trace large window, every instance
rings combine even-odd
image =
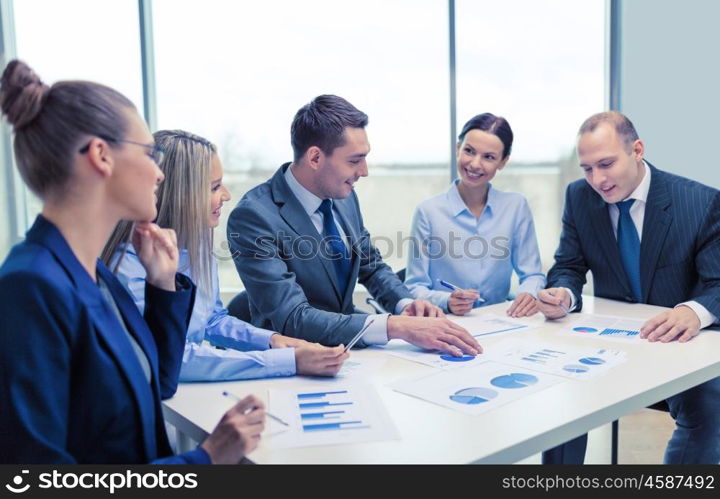
[[[95,0],[23,0],[14,2],[14,9],[17,57],[28,63],[48,85],[65,79],[97,81],[117,89],[133,101],[139,110],[143,109],[140,42],[137,3],[125,0],[103,0],[101,9]],[[40,202],[26,190],[27,208],[27,220],[30,224],[40,208]]]
[[[433,0],[368,1],[352,5],[331,0],[247,2],[205,1],[199,9],[196,1],[154,0],[154,8],[159,127],[181,128],[204,136],[217,144],[225,167],[227,184],[234,198],[225,210],[223,222],[216,232],[216,253],[220,258],[222,286],[242,286],[228,253],[224,226],[232,207],[248,189],[268,179],[281,164],[292,159],[289,130],[295,111],[321,93],[341,95],[369,115],[368,134],[372,149],[369,159],[370,176],[356,184],[366,223],[389,264],[396,268],[404,267],[406,254],[397,244],[408,231],[415,204],[444,188],[449,181],[447,128],[449,124],[447,3]]]
[[[458,130],[473,115],[488,111],[505,117],[513,129],[515,137],[511,158],[507,166],[495,178],[493,185],[501,189],[519,192],[528,198],[534,216],[543,265],[546,270],[553,264],[553,257],[559,238],[565,186],[568,182],[582,176],[574,154],[575,136],[582,121],[592,114],[605,109],[605,0],[546,0],[539,2],[532,0],[516,0],[501,2],[458,0],[456,10],[457,66],[457,106]]]
[[[218,145],[233,199],[227,206],[215,239],[223,289],[242,288],[227,249],[225,230],[228,213],[247,190],[268,179],[282,163],[291,160],[289,125],[296,110],[322,92],[341,95],[370,115],[370,176],[356,184],[366,223],[386,261],[397,270],[405,266],[411,217],[417,203],[446,189],[451,176],[449,39],[452,34],[456,42],[456,127],[475,114],[488,111],[507,117],[517,136],[511,161],[493,182],[497,188],[522,192],[533,207],[544,267],[550,267],[560,231],[563,191],[568,181],[580,176],[573,152],[575,131],[584,117],[605,107],[605,0],[513,0],[506,2],[456,0],[455,33],[449,31],[448,2],[435,0],[370,0],[356,5],[328,0],[247,2],[179,0],[153,0],[153,7],[158,128],[181,128],[206,137]],[[138,2],[123,0],[104,0],[101,14],[93,0],[24,0],[14,2],[18,55],[32,65],[48,83],[65,78],[98,80],[122,91],[143,109]],[[28,222],[38,209],[38,203],[28,196]]]

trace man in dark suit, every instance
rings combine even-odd
[[[423,300],[414,300],[402,282],[383,261],[364,226],[359,204],[353,186],[358,179],[368,175],[366,157],[370,150],[365,128],[368,117],[343,98],[323,94],[300,109],[293,120],[290,132],[295,161],[283,165],[271,179],[249,191],[231,213],[228,224],[228,238],[236,267],[249,295],[252,322],[257,326],[330,346],[348,343],[363,327],[369,326],[360,345],[383,344],[393,338],[401,338],[420,347],[445,351],[460,356],[463,352],[474,355],[481,351],[479,344],[469,333],[446,318],[440,309]],[[354,308],[352,298],[356,281],[360,281],[384,308],[399,315],[369,315]]]
[[[560,243],[555,255],[555,263],[548,275],[548,289],[538,293],[540,311],[548,318],[558,318],[582,308],[581,294],[588,270],[593,272],[595,296],[637,303],[645,303],[673,308],[647,321],[642,328],[640,336],[652,342],[689,341],[702,329],[716,322],[720,312],[720,192],[710,187],[657,169],[644,160],[644,146],[630,120],[619,112],[604,112],[588,118],[579,129],[577,148],[580,165],[585,173],[585,179],[571,183],[567,188]],[[665,400],[677,425],[665,453],[665,463],[718,463],[720,459],[720,378],[716,378]],[[545,462],[583,462],[586,440],[585,435],[544,454]]]

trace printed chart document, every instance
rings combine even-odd
[[[472,335],[476,337],[506,333],[523,330],[527,330],[536,326],[530,323],[512,318],[489,313],[485,313],[477,316],[473,315],[465,316],[455,316],[449,315],[448,318],[465,329]]]
[[[564,378],[492,362],[486,362],[482,364],[464,369],[440,371],[414,380],[396,383],[392,387],[397,391],[461,412],[472,415],[478,415],[566,380]]]
[[[455,357],[449,354],[433,351],[426,350],[408,343],[403,340],[393,339],[382,347],[370,347],[382,353],[437,368],[444,369],[449,369],[478,364],[485,360],[485,356],[481,354],[477,356],[464,355],[461,357]]]
[[[506,339],[487,348],[486,357],[495,361],[560,376],[577,379],[589,379],[604,373],[626,360],[627,356],[626,351],[604,348],[594,348],[572,347],[537,341],[521,341],[517,339]]]
[[[561,330],[559,334],[567,336],[582,337],[590,337],[606,339],[616,341],[640,341],[640,330],[645,321],[641,320],[629,319],[619,317],[588,314],[579,316],[572,324]]]
[[[333,384],[324,386],[312,385],[291,389],[269,389],[269,410],[289,424],[286,431],[271,437],[268,441],[272,447],[279,448],[302,447],[399,439],[397,431],[376,391],[370,385],[344,385]]]

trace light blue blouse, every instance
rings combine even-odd
[[[220,300],[217,263],[213,257],[212,268],[212,297],[198,288],[187,334],[180,376],[180,382],[247,379],[294,375],[296,371],[294,348],[269,349],[269,341],[274,332],[256,327],[229,315]],[[123,258],[117,272],[117,277],[130,292],[142,315],[145,304],[145,269],[131,246]],[[192,278],[189,271],[187,250],[182,249],[179,258],[179,271]],[[202,342],[206,339],[211,345]]]
[[[537,291],[544,288],[546,282],[542,269],[533,219],[527,200],[520,194],[500,191],[490,186],[486,206],[479,219],[471,213],[460,196],[456,181],[448,190],[421,203],[417,208],[413,218],[405,283],[415,297],[425,299],[448,311],[447,304],[451,292],[437,281],[441,279],[466,289],[477,289],[486,301],[482,306],[506,301],[510,289],[512,270],[518,274],[520,285],[517,294],[527,292],[535,296]]]

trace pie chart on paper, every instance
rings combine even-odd
[[[574,327],[573,330],[574,332],[585,333],[594,333],[599,331],[595,328],[583,326],[577,326],[579,327]]]
[[[538,378],[533,375],[522,373],[512,373],[510,374],[496,377],[491,380],[492,385],[500,388],[511,389],[515,389],[524,388],[535,384],[538,382]]]
[[[461,357],[457,357],[447,354],[443,354],[439,356],[443,360],[450,362],[465,362],[474,360],[477,357],[469,355],[465,355]]]
[[[450,396],[450,399],[455,402],[468,405],[475,405],[487,402],[497,397],[498,396],[498,392],[489,388],[477,387],[472,387],[459,390],[455,394]]]
[[[583,358],[579,359],[579,362],[583,364],[590,365],[601,365],[605,363],[605,360],[601,358],[595,357],[585,357],[587,358]]]

